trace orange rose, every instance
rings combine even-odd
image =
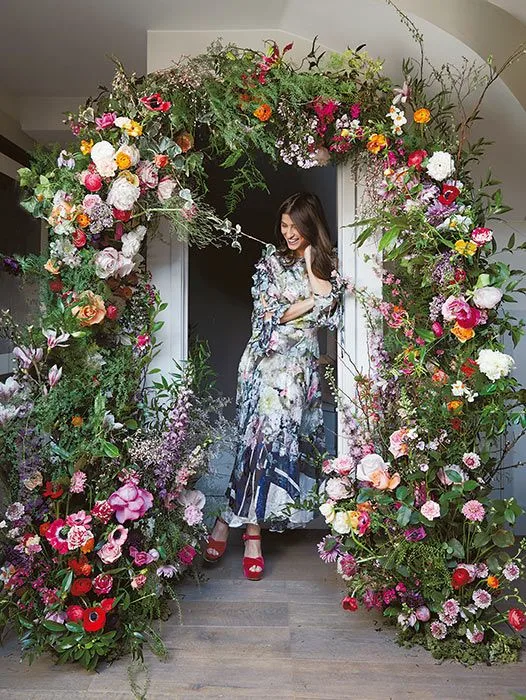
[[[77,222],[80,227],[85,227],[89,224],[90,220],[89,216],[82,212],[77,215]]]
[[[85,291],[80,295],[78,304],[72,308],[72,314],[78,318],[81,326],[89,326],[100,323],[104,319],[106,312],[103,299],[99,296],[90,291]]]
[[[458,400],[453,400],[447,403],[447,407],[449,411],[455,411],[459,409],[460,409],[463,404],[463,402],[457,399]]]
[[[120,152],[116,154],[115,160],[119,169],[124,170],[130,167],[131,163],[131,159],[129,155],[123,152]]]
[[[191,149],[194,144],[194,140],[192,135],[188,132],[184,132],[178,136],[175,140],[177,144],[181,149],[184,154]]]
[[[81,427],[83,424],[83,420],[82,416],[78,415],[76,415],[72,417],[71,422],[74,427]]]
[[[475,333],[473,329],[462,328],[458,323],[455,323],[455,326],[451,329],[451,333],[457,337],[459,341],[463,343],[470,339],[474,337]]]
[[[261,104],[253,113],[260,121],[264,122],[269,120],[272,114],[272,108],[267,104]]]
[[[369,480],[372,484],[373,488],[380,490],[391,490],[397,487],[400,483],[400,477],[398,473],[396,473],[391,477],[385,469],[378,468],[369,475]]]
[[[487,584],[490,588],[497,589],[499,588],[500,584],[499,580],[496,576],[492,575],[489,575],[487,579]]]
[[[367,144],[367,148],[371,153],[378,154],[380,150],[381,150],[387,146],[387,141],[386,137],[382,134],[372,134],[369,139]]]
[[[425,108],[419,108],[414,114],[414,122],[421,124],[426,124],[430,121],[431,117],[430,111]]]

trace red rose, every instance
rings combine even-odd
[[[81,248],[85,245],[87,241],[87,237],[85,233],[81,229],[77,229],[72,235],[72,239],[74,244],[76,248]]]
[[[96,632],[100,630],[104,627],[106,620],[106,613],[102,607],[91,607],[93,608],[88,608],[84,611],[82,620],[83,626],[86,632]]]
[[[416,150],[411,153],[408,157],[408,165],[414,167],[418,170],[421,170],[421,165],[423,161],[428,155],[425,150]]]
[[[84,609],[79,605],[70,605],[66,610],[66,615],[69,621],[78,622],[82,620],[84,612]]]
[[[106,317],[110,320],[114,320],[117,318],[118,314],[118,309],[115,305],[111,305],[106,308]]]
[[[131,210],[119,210],[115,208],[113,208],[113,215],[115,219],[119,221],[126,222],[130,219],[132,213]]]
[[[80,577],[75,580],[72,585],[70,593],[74,596],[81,596],[87,594],[90,590],[92,586],[92,583],[90,579],[85,577]]]
[[[526,617],[525,613],[521,610],[517,608],[511,608],[508,612],[508,621],[511,626],[518,632],[522,631],[526,625]]]
[[[341,603],[344,610],[353,611],[353,612],[357,610],[358,608],[358,602],[356,598],[350,596],[346,596],[342,601]]]
[[[49,282],[49,288],[51,292],[57,293],[61,292],[63,289],[63,283],[59,276]]]
[[[100,605],[101,607],[106,613],[110,611],[114,605],[115,599],[114,597],[110,598],[106,598],[101,601]]]
[[[438,196],[438,201],[445,206],[450,206],[456,199],[460,194],[460,190],[455,186],[446,184],[442,184],[442,193]]]
[[[470,582],[471,578],[469,572],[464,568],[458,567],[453,573],[451,580],[452,587],[457,590]]]

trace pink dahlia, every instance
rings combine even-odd
[[[483,505],[477,500],[471,500],[466,502],[462,508],[462,513],[466,519],[472,522],[480,522],[484,520],[485,514],[485,509]]]
[[[133,481],[129,481],[109,496],[108,502],[116,513],[116,518],[119,523],[123,523],[128,520],[134,521],[142,518],[147,510],[153,506],[153,497],[151,493],[132,482]]]
[[[484,639],[484,631],[474,627],[473,631],[466,629],[466,635],[467,639],[473,644],[481,643]]]
[[[431,633],[434,638],[440,640],[445,638],[447,634],[447,627],[442,623],[437,621],[431,622],[430,629]]]
[[[484,589],[478,589],[473,592],[472,597],[476,607],[482,609],[486,609],[491,605],[492,601],[492,597],[490,593]]]

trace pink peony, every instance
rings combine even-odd
[[[128,520],[134,521],[142,518],[147,510],[153,506],[153,498],[152,494],[131,481],[128,481],[116,491],[110,495],[108,502],[116,513],[116,518],[119,523],[123,523]]]
[[[479,309],[467,305],[467,308],[460,309],[456,317],[456,321],[460,327],[467,329],[472,329],[480,323],[481,319],[481,313]]]
[[[180,562],[185,565],[190,565],[192,562],[196,554],[195,548],[190,545],[185,545],[178,553],[177,555]]]
[[[457,317],[460,312],[468,313],[470,308],[466,300],[462,297],[449,296],[443,304],[442,307],[442,314],[445,320],[451,322],[457,320]]]
[[[340,456],[342,457],[337,457],[331,461],[332,469],[335,471],[341,476],[346,476],[350,474],[354,469],[354,462],[350,457],[346,456]]]
[[[471,500],[466,502],[462,508],[462,513],[466,519],[472,522],[482,522],[485,516],[485,508],[479,501],[475,500]]]
[[[102,561],[106,564],[111,564],[115,562],[122,554],[121,547],[117,544],[112,542],[108,542],[99,550],[98,555]]]
[[[93,591],[98,595],[104,595],[108,594],[111,590],[113,586],[113,577],[109,574],[100,574],[93,579],[92,584]]]
[[[391,434],[390,439],[390,445],[389,450],[393,455],[395,459],[396,459],[408,453],[408,446],[404,440],[408,432],[408,428],[401,428]]]
[[[436,518],[440,517],[440,508],[439,504],[434,501],[430,500],[425,502],[420,509],[421,514],[428,520],[432,521]]]
[[[82,206],[85,212],[89,215],[93,207],[103,202],[100,196],[95,194],[88,194],[83,198]]]

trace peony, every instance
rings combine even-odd
[[[372,454],[367,455],[361,459],[357,466],[356,473],[356,478],[360,481],[370,481],[370,475],[378,469],[386,470],[389,466],[380,455],[372,453]]]
[[[157,190],[158,199],[162,202],[169,200],[172,196],[173,192],[176,187],[176,182],[167,175],[160,180],[158,185]]]
[[[108,247],[101,250],[94,256],[93,261],[95,267],[95,271],[98,277],[102,279],[107,279],[110,277],[123,277],[131,273],[134,267],[134,262],[113,247]]]
[[[473,301],[476,306],[481,309],[493,309],[500,303],[503,293],[499,288],[489,286],[476,289],[473,294]]]
[[[458,315],[461,311],[465,313],[469,312],[469,306],[464,298],[450,295],[443,304],[441,310],[443,316],[446,321],[456,321]]]
[[[134,521],[142,518],[144,514],[153,504],[153,497],[151,493],[141,488],[132,481],[128,481],[116,491],[112,493],[107,501],[116,513],[116,519],[121,524],[128,520]]]
[[[481,319],[481,312],[477,309],[468,305],[466,307],[459,310],[456,317],[456,322],[460,328],[465,329],[472,329],[480,323]]]
[[[70,605],[66,610],[67,619],[73,622],[78,622],[83,618],[84,609],[79,605]]]
[[[341,479],[337,478],[332,478],[327,481],[325,488],[327,494],[331,499],[335,501],[340,500],[345,498],[349,495],[348,486]]]
[[[88,191],[92,193],[98,192],[103,186],[103,181],[101,175],[97,172],[91,172],[89,169],[80,174],[81,181]]]
[[[465,466],[469,469],[474,469],[479,467],[481,463],[481,460],[478,454],[471,452],[469,453],[464,453],[462,457],[462,461]]]
[[[429,500],[421,506],[420,511],[423,516],[428,520],[431,521],[436,518],[440,517],[440,505],[434,501]]]
[[[462,513],[468,521],[473,522],[480,522],[484,520],[485,514],[485,508],[479,501],[475,500],[468,500],[462,508]]]
[[[116,209],[122,211],[130,211],[133,207],[140,195],[140,190],[139,186],[130,181],[129,178],[122,173],[111,185],[107,198],[107,203]]]
[[[481,372],[487,376],[490,380],[495,381],[508,375],[511,370],[515,365],[513,358],[507,354],[489,349],[481,349],[476,361]]]
[[[117,169],[117,164],[115,160],[115,150],[112,144],[105,140],[98,142],[91,148],[90,156],[99,173],[102,177],[113,177]]]
[[[449,177],[455,172],[455,165],[453,157],[449,153],[442,151],[437,151],[432,154],[427,163],[426,168],[427,172],[431,178],[440,182]]]
[[[140,161],[136,169],[136,173],[139,179],[141,185],[149,189],[153,189],[159,185],[159,177],[158,170],[155,164],[148,161]]]

